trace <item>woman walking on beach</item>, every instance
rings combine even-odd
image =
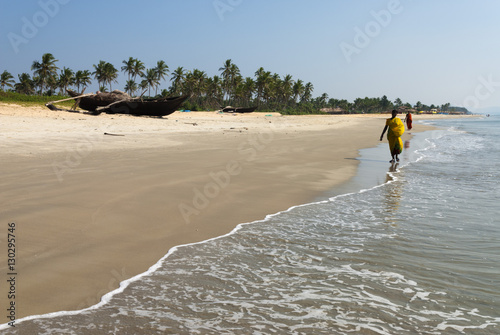
[[[389,142],[389,147],[391,152],[392,160],[389,162],[394,163],[395,161],[399,162],[399,158],[398,155],[402,152],[403,148],[403,143],[401,139],[402,134],[404,133],[405,129],[403,122],[397,117],[398,111],[393,109],[391,118],[386,120],[386,124],[380,137],[380,141],[382,141],[384,134],[388,130],[387,134],[387,138]]]
[[[406,116],[405,121],[407,125],[407,129],[410,130],[412,129],[412,116],[410,112],[407,112]]]

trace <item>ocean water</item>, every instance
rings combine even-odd
[[[408,142],[399,165],[390,165],[387,144],[361,151],[359,175],[348,183],[326,194],[314,202],[268,216],[265,220],[241,225],[231,234],[201,243],[175,248],[147,273],[122,283],[121,289],[105,296],[101,304],[79,312],[62,312],[18,322],[15,329],[3,327],[2,333],[35,334],[500,334],[500,213],[498,205],[500,198],[500,116],[485,118],[442,120],[434,123],[442,129],[418,134]]]

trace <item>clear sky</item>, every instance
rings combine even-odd
[[[7,70],[16,77],[23,72],[31,73],[31,64],[45,53],[52,53],[59,61],[56,65],[77,70],[94,70],[92,66],[102,60],[112,63],[119,70],[123,60],[133,57],[142,60],[149,69],[159,60],[164,60],[171,71],[180,66],[188,70],[199,69],[211,76],[216,75],[226,59],[231,59],[240,69],[242,75],[252,77],[258,68],[313,83],[313,97],[326,92],[330,98],[353,100],[358,97],[381,97],[385,95],[391,100],[399,98],[405,102],[441,105],[448,102],[455,106],[464,106],[474,111],[485,107],[500,106],[500,1],[496,0],[259,0],[108,0],[104,1],[90,0],[0,0],[0,72]],[[123,89],[126,76],[122,73],[113,88]],[[161,88],[168,88],[171,82],[164,82]],[[86,91],[96,91],[95,85]]]

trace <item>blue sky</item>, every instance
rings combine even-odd
[[[441,105],[447,102],[473,110],[500,105],[500,1],[492,0],[419,0],[189,0],[102,1],[52,0],[30,0],[16,1],[0,0],[0,72],[7,70],[15,76],[23,72],[31,73],[31,64],[49,51],[60,61],[56,65],[76,70],[92,69],[101,59],[121,68],[123,60],[133,57],[142,60],[149,69],[159,60],[164,60],[172,71],[180,65],[188,70],[201,69],[211,76],[216,75],[226,59],[231,59],[240,69],[242,75],[252,77],[258,68],[310,82],[314,85],[313,97],[326,93],[330,97],[352,101],[358,97],[380,97],[385,95],[391,100],[401,98],[403,102]],[[126,76],[122,73],[113,88],[123,89]],[[171,84],[165,81],[163,89]],[[94,84],[89,90],[96,91]]]

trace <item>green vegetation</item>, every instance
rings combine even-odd
[[[440,106],[423,104],[419,101],[413,106],[408,103],[404,103],[398,98],[391,102],[385,95],[380,98],[357,98],[353,102],[331,98],[325,93],[316,98],[312,98],[313,84],[309,82],[305,83],[300,79],[295,80],[288,74],[282,77],[261,67],[254,73],[254,77],[243,77],[238,67],[229,59],[219,68],[220,76],[208,77],[205,71],[194,69],[189,71],[180,66],[170,74],[170,86],[166,89],[159,86],[166,81],[170,69],[163,60],[158,61],[155,67],[147,69],[142,61],[130,57],[122,62],[121,70],[128,78],[123,90],[133,96],[143,95],[166,96],[189,95],[189,99],[185,102],[183,108],[191,110],[217,110],[226,105],[247,107],[257,105],[260,112],[280,112],[284,114],[324,114],[328,112],[341,113],[376,113],[389,111],[395,108],[413,108],[419,111],[429,111],[434,110],[447,111],[458,110],[448,103]],[[92,78],[97,81],[100,91],[113,91],[112,83],[117,83],[118,71],[113,64],[102,60],[93,65],[94,71],[84,70],[74,71],[68,68],[59,69],[56,64],[58,60],[50,53],[45,53],[40,61],[35,60],[31,67],[33,74],[23,73],[18,76],[17,83],[6,69],[0,75],[0,101],[38,104],[65,98],[66,90],[72,88],[82,93],[92,82]],[[70,105],[74,102],[70,101],[66,105]]]
[[[0,91],[0,102],[5,103],[11,103],[20,105],[25,106],[37,106],[44,105],[49,102],[67,98],[67,96],[62,96],[58,95],[50,96],[31,95],[27,95],[22,93],[12,92],[4,92]],[[75,101],[65,101],[57,104],[60,105],[67,106],[69,107],[73,105]]]

